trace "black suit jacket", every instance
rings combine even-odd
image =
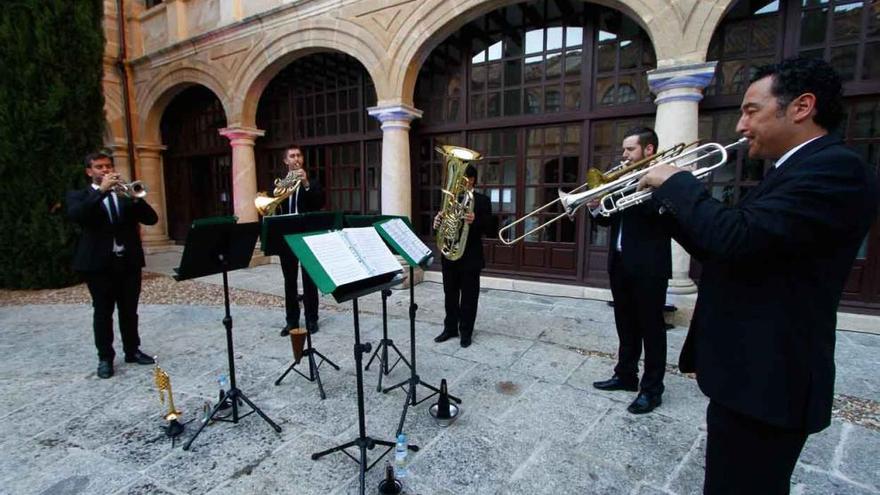
[[[610,226],[610,246],[608,260],[608,270],[610,273],[615,261],[620,258],[624,270],[628,273],[667,279],[671,277],[671,240],[668,217],[659,214],[659,206],[653,199],[641,204],[625,209],[608,217],[600,216],[594,217],[594,221],[600,225]],[[621,240],[623,251],[619,253],[615,247],[622,223],[624,227]]]
[[[704,186],[686,172],[674,175],[652,194],[676,220],[676,237],[703,265],[697,303],[680,361],[681,371],[696,371],[699,386],[706,395],[723,406],[774,425],[818,432],[830,423],[835,370],[834,363],[836,313],[841,293],[858,249],[877,214],[878,190],[876,178],[857,154],[844,147],[837,136],[823,136],[800,149],[734,207],[728,208],[710,197]]]
[[[151,206],[145,200],[135,200],[119,195],[119,222],[115,224],[111,223],[108,213],[102,202],[107,195],[89,186],[83,189],[68,192],[66,196],[66,206],[67,216],[82,227],[82,233],[75,249],[72,266],[75,271],[86,272],[103,270],[110,267],[113,259],[113,247],[114,239],[124,247],[124,263],[131,268],[142,268],[145,263],[138,224],[151,225],[157,224],[158,216]]]
[[[320,210],[324,204],[324,196],[318,179],[310,179],[308,192],[304,187],[300,187],[298,197],[296,193],[293,195],[296,201],[297,211],[300,213],[311,212]],[[286,200],[278,206],[277,214],[290,214],[292,212],[289,206],[290,201]]]
[[[492,215],[490,199],[485,195],[474,191],[474,221],[470,224],[464,252],[461,258],[452,262],[441,255],[443,267],[448,268],[471,270],[479,270],[485,267],[485,262],[481,237],[486,236],[494,236],[497,229],[496,218]]]

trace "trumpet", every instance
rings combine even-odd
[[[702,179],[727,162],[729,150],[748,142],[745,137],[726,146],[716,143],[677,145],[665,151],[630,164],[625,164],[598,179],[598,186],[595,177],[591,185],[589,170],[587,182],[567,193],[560,190],[558,198],[515,221],[499,230],[499,240],[506,245],[511,245],[548,226],[563,217],[573,218],[581,207],[595,200],[599,202],[596,213],[607,216],[646,201],[651,197],[652,191],[648,190],[638,191],[638,181],[654,167],[661,165],[672,165],[680,168],[687,169],[708,158],[717,156],[714,162],[690,171],[696,178]],[[563,209],[562,213],[512,239],[506,239],[503,233],[557,203],[561,203]],[[586,187],[590,187],[586,191],[576,192]]]
[[[286,200],[298,190],[301,184],[302,178],[302,173],[299,169],[290,171],[284,178],[275,179],[274,186],[273,195],[269,196],[264,192],[259,192],[254,200],[255,207],[261,216],[271,216],[282,202]]]
[[[132,198],[144,198],[148,191],[147,186],[141,181],[137,181],[129,182],[121,181],[114,187],[114,191],[119,194]]]
[[[148,191],[147,186],[141,181],[128,182],[116,175],[117,183],[111,188],[116,194],[132,198],[144,198]]]

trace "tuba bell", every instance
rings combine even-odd
[[[275,211],[280,204],[285,201],[299,189],[301,182],[301,177],[297,170],[289,171],[285,178],[275,179],[274,184],[273,196],[269,196],[266,192],[259,192],[254,200],[255,207],[261,216],[269,216],[274,215]]]
[[[465,216],[474,211],[474,201],[473,192],[467,188],[468,181],[465,175],[465,171],[470,161],[477,161],[482,158],[480,153],[463,147],[444,145],[434,148],[437,152],[445,156],[446,165],[444,179],[445,189],[441,189],[441,205],[440,210],[441,220],[436,235],[436,244],[442,255],[451,261],[459,260],[464,253],[468,235],[469,225],[465,220]]]

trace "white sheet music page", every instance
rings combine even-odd
[[[384,229],[404,251],[409,257],[417,263],[422,261],[426,257],[431,254],[430,248],[422,242],[401,218],[396,218],[380,224],[380,228]]]
[[[366,266],[370,276],[374,276],[392,272],[402,271],[401,265],[389,249],[376,231],[374,227],[364,227],[362,228],[348,228],[343,231],[354,250],[360,254],[361,259]]]
[[[303,239],[333,282],[337,286],[363,279],[369,276],[367,269],[361,264],[340,232],[338,231],[304,237]]]

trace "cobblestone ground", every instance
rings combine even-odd
[[[113,379],[97,379],[88,293],[83,286],[51,291],[23,292],[0,291],[0,417],[0,494],[358,494],[358,466],[340,452],[313,461],[309,455],[357,438],[358,428],[351,303],[339,304],[322,295],[319,328],[313,346],[340,367],[339,372],[326,363],[319,368],[327,400],[320,400],[317,385],[293,373],[274,385],[291,361],[290,340],[277,335],[283,320],[279,267],[270,264],[230,274],[237,386],[283,430],[278,434],[256,414],[235,423],[211,422],[186,452],[162,432],[167,404],[160,404],[150,366],[126,365],[118,355]],[[408,410],[403,429],[421,450],[412,457],[406,494],[700,494],[703,472],[706,402],[692,378],[669,366],[663,405],[650,415],[632,416],[624,410],[635,394],[594,390],[590,382],[610,376],[617,345],[612,312],[604,302],[483,290],[473,346],[463,350],[455,340],[436,345],[431,339],[442,329],[442,286],[424,282],[415,288],[417,369],[423,381],[435,385],[446,378],[451,393],[463,399],[462,416],[448,428],[438,427],[426,411],[434,398]],[[164,274],[146,275],[139,320],[144,351],[157,355],[172,381],[175,404],[189,423],[182,439],[189,438],[218,394],[217,376],[228,373],[221,290],[216,277],[177,283]],[[880,376],[876,371],[880,336],[838,331],[835,411],[831,428],[810,437],[794,473],[793,494],[880,494]],[[377,392],[381,366],[375,361],[363,375],[367,435],[390,441],[401,419],[404,391]],[[388,336],[409,360],[409,292],[396,290],[388,300]],[[375,294],[360,300],[361,339],[377,346],[382,336],[381,301]],[[669,332],[669,362],[674,364],[686,329],[676,327]],[[402,362],[382,378],[384,387],[404,381],[410,374]],[[375,493],[382,473],[378,467],[367,472],[367,493]],[[368,453],[372,462],[385,451],[378,447]],[[429,389],[417,387],[418,399]]]

